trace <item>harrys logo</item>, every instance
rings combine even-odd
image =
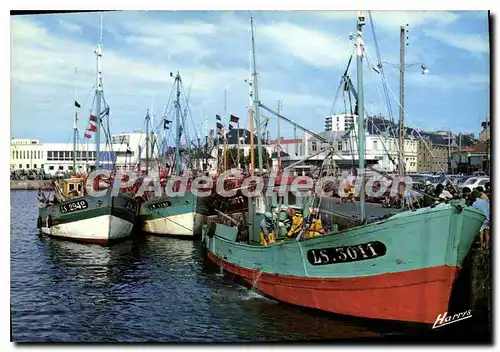
[[[468,310],[468,311],[456,314],[452,316],[447,316],[448,312],[438,315],[435,322],[433,326],[433,329],[437,328],[462,320],[467,319],[472,317],[471,310]]]

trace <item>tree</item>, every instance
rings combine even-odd
[[[269,169],[271,165],[272,160],[266,148],[262,147],[262,154],[263,168],[265,169]],[[254,147],[254,159],[255,169],[259,169],[258,160],[258,147]],[[250,163],[250,155],[249,155],[245,157],[245,167],[249,165]]]
[[[237,168],[238,166],[238,160],[237,162],[238,156],[238,149],[237,147],[234,147],[226,149],[227,167],[228,169],[233,168]],[[244,169],[245,163],[245,158],[243,154],[243,150],[239,150],[239,160],[240,164]]]

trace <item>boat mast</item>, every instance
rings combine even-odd
[[[362,37],[362,26],[365,25],[365,17],[362,11],[359,11],[358,14],[356,43],[357,47],[357,73],[358,107],[358,143],[359,165],[359,173],[360,179],[364,181],[365,173],[365,139],[364,116],[364,101],[363,78],[363,57],[364,45]],[[365,197],[364,182],[361,180],[360,204],[360,222],[363,223],[366,217],[365,210]]]
[[[278,170],[279,173],[281,169],[281,147],[280,124],[280,119],[278,116],[277,121],[277,139],[278,137],[277,144],[277,158],[278,166],[277,164]],[[278,101],[277,106],[277,113],[280,114],[281,103],[279,99]]]
[[[398,168],[399,177],[402,178],[405,173],[404,150],[404,84],[405,62],[405,29],[403,25],[400,28],[400,99],[399,122],[399,138],[400,150]]]
[[[96,77],[96,128],[95,134],[96,150],[96,160],[95,169],[97,170],[99,169],[100,147],[101,108],[102,94],[103,89],[102,82],[102,72],[101,68],[102,50],[102,24],[103,16],[101,13],[100,34],[100,41],[95,51],[96,57],[97,74]]]
[[[175,171],[176,175],[180,175],[180,133],[181,135],[180,128],[180,75],[178,70],[176,77],[175,77],[177,93],[176,102],[175,101],[176,109],[176,145],[175,166]]]
[[[147,109],[146,120],[146,166],[146,175],[148,175],[149,157],[149,122],[150,120],[149,109]]]
[[[249,111],[250,117],[250,175],[253,176],[254,176],[254,143],[253,124],[253,115],[254,113],[252,108],[250,108],[250,113]]]
[[[76,104],[76,83],[77,69],[75,66],[75,73],[74,94],[74,122],[73,131],[74,129],[73,138],[73,174],[76,174],[76,153],[77,133],[78,113],[78,108]]]
[[[224,171],[228,170],[227,169],[227,136],[225,133],[223,136],[223,153],[224,167]],[[227,118],[227,94],[225,89],[224,92],[224,110],[225,116],[223,117]]]
[[[262,146],[261,134],[260,115],[260,102],[258,92],[258,83],[256,67],[255,49],[254,28],[253,21],[253,17],[250,17],[251,24],[252,46],[252,59],[253,71],[252,75],[253,77],[252,81],[253,89],[253,102],[254,108],[256,129],[257,135],[258,162],[260,173],[263,169]]]

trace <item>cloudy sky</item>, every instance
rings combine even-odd
[[[146,109],[152,106],[159,120],[169,99],[173,83],[170,73],[179,70],[187,92],[191,86],[189,102],[191,112],[189,125],[204,134],[205,128],[201,126],[207,116],[211,128],[215,127],[215,113],[224,115],[224,91],[227,91],[227,112],[241,117],[242,125],[247,124],[248,85],[244,82],[249,76],[251,39],[248,11],[189,11],[126,11],[105,13],[103,21],[103,76],[105,97],[111,108],[111,129],[113,134],[143,128]],[[489,113],[489,50],[488,15],[486,11],[465,12],[385,12],[375,11],[371,14],[388,82],[394,118],[398,118],[397,98],[399,94],[399,26],[408,24],[408,36],[405,98],[408,126],[426,129],[450,129],[455,132],[479,132],[481,120]],[[47,142],[71,140],[74,85],[78,102],[82,103],[82,115],[87,115],[92,105],[92,90],[95,79],[95,47],[99,40],[100,15],[95,13],[11,16],[11,136],[18,138],[37,138]],[[353,49],[348,35],[355,31],[356,13],[344,11],[258,11],[252,13],[256,29],[256,50],[261,102],[275,108],[278,99],[282,99],[284,115],[315,131],[323,131],[325,116],[346,111],[342,93],[334,104],[337,88]],[[380,76],[370,68],[377,60],[371,25],[367,18],[364,34],[368,56],[364,71],[366,107],[369,113],[388,115]],[[282,136],[292,137],[294,129],[281,122]],[[276,138],[276,120],[272,119],[269,126],[272,138]],[[420,62],[429,67],[429,74],[421,75]],[[87,118],[82,118],[79,125],[80,131],[86,127]],[[356,84],[355,65],[351,65],[352,81]]]

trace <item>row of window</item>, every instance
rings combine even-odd
[[[23,165],[22,164],[18,164],[18,168],[21,169],[23,168]],[[30,166],[30,164],[26,164],[26,169],[31,169]],[[37,164],[33,164],[33,169],[37,169]],[[14,169],[15,168],[15,164],[11,164],[11,169]],[[44,168],[44,164],[42,164],[41,163],[40,168]]]
[[[16,160],[19,159],[43,159],[43,151],[37,150],[39,151],[30,150],[32,151],[26,150],[22,150],[24,151],[12,151],[12,159]]]
[[[31,168],[30,165],[31,164],[26,164],[25,170],[26,169],[38,169],[38,164],[33,164]],[[53,165],[49,165],[48,168],[51,171],[55,170],[55,166]],[[61,165],[57,167],[59,168],[57,169],[62,171],[66,168],[62,165]],[[73,171],[73,166],[67,166],[67,170],[71,171],[72,169]],[[18,168],[22,170],[23,166],[22,164],[18,164]],[[15,168],[15,164],[11,164],[11,169],[13,169]],[[40,164],[40,169],[42,169],[44,168],[44,164]],[[79,168],[83,168],[82,164],[77,167]]]
[[[73,151],[48,151],[47,154],[47,160],[52,161],[69,161],[73,160],[74,155]],[[96,158],[96,152],[94,151],[77,151],[76,154],[76,159],[79,160],[95,160]]]
[[[378,146],[378,142],[379,141],[375,140],[373,142],[373,150],[377,151],[378,150],[379,150]],[[315,152],[317,151],[317,144],[316,142],[312,142],[311,145],[312,151]],[[337,149],[338,151],[342,151],[342,142],[338,142]],[[344,149],[347,150],[348,150],[348,141],[346,140],[344,140]],[[396,143],[393,144],[389,143],[389,150],[391,150],[391,145],[392,146],[394,147],[392,149],[395,150],[396,148]],[[322,144],[321,149],[322,150],[324,150],[324,146]],[[383,150],[383,146],[382,149],[380,150]]]
[[[23,150],[25,151],[12,151],[12,160],[25,159],[31,159],[35,160],[44,158],[43,151],[38,150],[37,152],[33,150],[29,151]],[[51,161],[56,160],[62,160],[69,161],[73,160],[73,151],[47,151],[47,160]],[[87,158],[90,160],[96,160],[96,151],[77,151],[76,154],[77,159],[82,160],[86,160]]]

